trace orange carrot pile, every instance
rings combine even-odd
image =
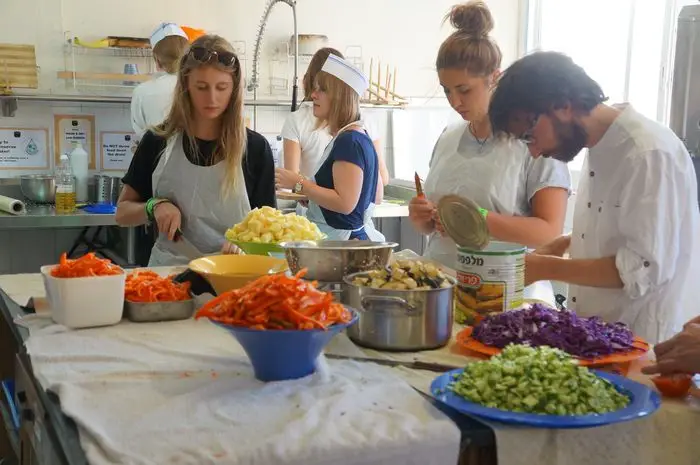
[[[59,278],[72,278],[91,277],[115,275],[123,273],[122,269],[114,264],[108,259],[101,259],[91,252],[77,259],[68,259],[66,253],[62,254],[58,265],[51,270],[51,276]]]
[[[333,324],[349,322],[352,317],[351,313],[339,303],[333,301],[332,294],[318,290],[315,282],[304,281],[300,278],[307,272],[305,268],[292,277],[282,274],[265,275],[240,288],[223,293],[200,308],[195,318],[205,317],[227,325],[269,330],[290,329],[306,330],[315,329],[326,329]]]
[[[128,301],[135,302],[160,302],[181,301],[191,299],[190,292],[191,283],[187,282],[183,283],[176,283],[172,281],[173,276],[163,277],[153,271],[145,270],[133,272],[126,277],[125,297]]]

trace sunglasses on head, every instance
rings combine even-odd
[[[227,67],[233,67],[237,64],[238,60],[235,54],[231,52],[210,50],[203,47],[192,47],[189,52],[188,55],[196,61],[202,63],[209,63],[213,58],[220,64]]]

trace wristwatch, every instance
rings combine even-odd
[[[300,194],[303,188],[303,183],[305,180],[304,176],[300,175],[299,174],[299,178],[292,190],[293,194]]]

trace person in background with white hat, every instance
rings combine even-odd
[[[185,32],[178,26],[172,23],[162,23],[152,34],[150,40],[157,71],[152,80],[142,83],[134,89],[131,102],[131,114],[132,126],[137,138],[140,139],[147,129],[163,122],[169,111],[172,104],[174,91],[177,81],[177,69],[179,60],[185,52],[188,45],[188,38]]]
[[[313,102],[313,113],[316,118],[326,121],[333,139],[326,147],[313,180],[291,170],[278,168],[276,172],[277,187],[293,189],[295,193],[304,194],[309,200],[307,218],[318,225],[320,230],[333,240],[344,240],[353,239],[383,241],[385,237],[374,228],[371,220],[375,202],[381,200],[382,184],[379,179],[378,158],[371,139],[365,130],[359,111],[360,98],[367,90],[369,83],[367,77],[349,62],[331,53],[316,77],[314,89],[311,95]]]
[[[318,50],[311,59],[303,80],[304,99],[299,108],[288,116],[282,129],[281,134],[284,140],[284,168],[297,172],[306,177],[312,177],[316,172],[324,150],[333,137],[330,132],[326,121],[318,120],[313,111],[312,94],[316,77],[330,54],[344,58],[338,50],[329,47],[325,47]],[[380,139],[368,125],[367,131],[372,140],[379,159],[379,170],[382,183],[386,185],[389,181],[389,176],[385,161],[381,155]],[[305,209],[298,208],[297,212],[304,215]]]

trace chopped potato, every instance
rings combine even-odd
[[[279,210],[267,206],[253,209],[243,221],[228,229],[225,235],[226,239],[233,242],[238,241],[270,244],[289,241],[306,240],[321,240],[323,236],[318,227],[307,219],[294,213],[284,214]]]
[[[353,284],[360,286],[391,290],[425,290],[451,287],[453,285],[450,281],[440,269],[431,263],[409,260],[399,260],[383,269],[372,270],[357,277],[353,280]]]

